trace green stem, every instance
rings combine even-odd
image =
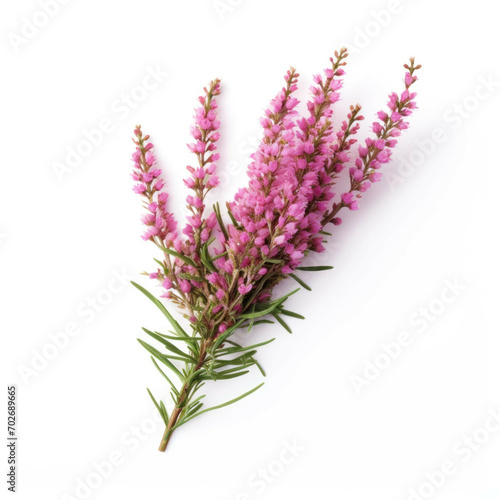
[[[176,425],[179,419],[182,415],[187,403],[187,398],[188,398],[194,383],[196,383],[192,376],[202,367],[206,359],[206,344],[204,343],[201,347],[197,365],[191,369],[185,382],[179,394],[176,404],[176,406],[171,415],[165,430],[159,447],[159,451],[164,452],[172,435]]]

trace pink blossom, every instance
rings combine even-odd
[[[330,60],[331,66],[325,69],[324,76],[316,75],[305,107],[305,115],[299,117],[297,91],[298,74],[292,69],[286,73],[284,85],[270,102],[260,121],[262,127],[261,140],[249,160],[247,185],[239,189],[231,201],[213,210],[210,191],[220,183],[217,173],[219,131],[220,123],[216,98],[220,92],[220,82],[216,80],[210,83],[195,110],[189,149],[193,154],[192,165],[185,166],[188,174],[183,184],[188,188],[186,224],[179,230],[173,214],[167,211],[168,196],[154,154],[153,146],[137,127],[135,131],[133,162],[134,191],[140,195],[147,210],[142,220],[145,225],[143,239],[154,241],[162,251],[161,269],[149,276],[162,284],[164,290],[176,290],[162,294],[184,307],[185,317],[207,329],[207,338],[215,338],[237,322],[239,315],[254,306],[253,290],[257,301],[270,301],[275,284],[294,271],[311,252],[323,252],[327,224],[340,225],[339,211],[347,209],[357,211],[362,195],[376,182],[381,180],[381,167],[389,162],[398,137],[408,126],[408,118],[416,107],[415,94],[410,87],[415,81],[413,60],[405,77],[405,87],[400,94],[393,92],[389,95],[386,110],[378,112],[369,136],[360,144],[356,141],[362,119],[359,105],[351,106],[345,117],[333,117],[333,106],[339,99],[347,52],[343,49]],[[336,196],[334,186],[342,186]]]
[[[353,200],[354,196],[352,192],[346,192],[348,193],[343,193],[341,196],[342,202],[347,205],[349,205]]]
[[[133,191],[138,194],[141,194],[145,192],[147,188],[145,184],[138,184],[133,187]]]
[[[241,295],[244,295],[248,293],[252,290],[252,286],[251,284],[245,285],[241,284],[240,286],[239,284],[238,290]]]
[[[150,151],[148,151],[145,156],[145,160],[148,165],[151,166],[156,162],[154,154]]]

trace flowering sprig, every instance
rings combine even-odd
[[[361,198],[361,194],[369,189],[373,183],[381,180],[382,174],[379,169],[391,160],[392,150],[397,145],[397,139],[403,130],[407,129],[409,125],[404,118],[411,115],[413,111],[417,106],[414,100],[417,94],[410,91],[411,86],[418,80],[414,74],[416,70],[420,69],[421,65],[415,66],[415,59],[410,57],[410,65],[403,65],[407,70],[404,81],[405,89],[399,97],[395,92],[390,94],[388,103],[389,113],[383,110],[377,113],[378,121],[373,122],[372,127],[375,137],[366,139],[365,146],[360,146],[358,152],[359,156],[356,158],[355,165],[349,169],[350,183],[350,189],[341,195],[341,199],[323,219],[323,226],[330,222],[337,224],[341,222],[336,216],[341,209],[346,207],[353,211],[359,208],[357,199]]]
[[[218,130],[220,125],[217,115],[217,103],[214,97],[220,94],[220,80],[215,80],[210,83],[209,88],[204,88],[205,96],[199,96],[200,107],[195,110],[195,125],[191,129],[191,134],[195,142],[188,145],[189,150],[197,155],[198,167],[186,166],[191,176],[183,181],[193,191],[193,195],[187,195],[187,207],[192,215],[188,217],[188,223],[183,231],[187,238],[189,245],[185,250],[188,255],[196,255],[200,250],[200,246],[208,241],[216,224],[215,213],[211,214],[207,220],[203,218],[205,207],[205,195],[219,184],[220,180],[214,173],[220,156],[216,151],[216,144],[220,137]]]
[[[135,131],[136,138],[134,141],[136,145],[136,150],[133,155],[134,165],[132,176],[135,181],[140,181],[134,186],[133,190],[144,197],[146,206],[148,213],[143,217],[143,221],[147,228],[146,232],[141,237],[145,240],[151,240],[160,245],[169,245],[172,240],[176,238],[176,230],[177,224],[173,215],[166,210],[166,205],[168,198],[168,193],[163,190],[164,182],[160,177],[162,169],[156,168],[156,157],[152,151],[153,147],[152,143],[148,142],[149,135],[143,137],[141,128],[139,125]]]
[[[190,333],[176,321],[161,301],[140,285],[134,283],[163,313],[172,329],[167,333],[143,330],[164,347],[162,352],[142,340],[138,341],[150,352],[153,362],[170,386],[174,408],[169,415],[164,404],[149,393],[166,425],[159,449],[164,452],[174,430],[201,414],[233,403],[257,390],[261,384],[233,400],[210,408],[203,408],[203,395],[197,396],[198,391],[209,381],[223,380],[243,376],[253,364],[263,372],[255,357],[257,348],[275,339],[250,346],[243,346],[230,339],[236,330],[276,321],[291,333],[285,317],[304,317],[284,308],[285,302],[297,289],[279,298],[272,297],[276,284],[291,275],[303,288],[311,289],[293,272],[332,269],[328,266],[306,267],[302,265],[310,252],[322,252],[326,226],[341,224],[338,214],[343,208],[358,209],[358,200],[371,184],[380,180],[380,168],[389,162],[398,137],[408,126],[406,119],[416,107],[411,87],[416,82],[414,58],[406,65],[405,88],[400,95],[393,93],[389,96],[388,111],[380,111],[372,127],[373,136],[366,139],[351,164],[351,153],[363,118],[359,104],[352,107],[336,132],[333,125],[333,104],[339,100],[347,49],[335,53],[323,75],[315,75],[305,117],[297,113],[298,100],[295,95],[299,75],[293,67],[286,73],[284,86],[271,102],[260,122],[263,129],[262,139],[248,166],[249,183],[226,205],[229,221],[225,220],[218,204],[207,214],[206,194],[219,184],[216,170],[219,159],[216,145],[220,137],[216,98],[220,93],[220,80],[213,80],[199,99],[191,132],[194,141],[187,146],[197,159],[197,165],[186,167],[190,175],[184,182],[191,192],[186,199],[189,216],[180,235],[173,214],[167,211],[168,198],[149,136],[143,136],[140,126],[135,129],[134,191],[142,196],[147,213],[142,219],[147,228],[142,238],[154,242],[162,252],[157,269],[148,275],[161,285],[164,291],[161,297],[169,299],[182,310],[190,325]],[[350,188],[338,196],[332,190],[345,171]],[[179,379],[180,385],[172,382],[172,375]]]

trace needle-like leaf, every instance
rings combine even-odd
[[[190,420],[204,413],[225,407],[230,405],[248,396],[257,390],[265,384],[263,382],[249,391],[243,394],[238,397],[216,406],[211,407],[201,411],[189,417],[184,419],[173,428],[181,427],[180,426],[186,423]]]
[[[296,281],[304,288],[309,291],[312,291],[312,289],[296,275],[294,274],[290,274],[290,278],[291,277]]]
[[[189,338],[188,334],[180,327],[179,323],[175,320],[162,303],[147,290],[140,285],[132,281],[131,283],[155,304],[165,316],[168,320],[174,329],[177,334],[181,337],[185,337]]]
[[[181,373],[166,356],[150,345],[145,342],[141,339],[137,339],[142,346],[147,350],[156,358],[167,366],[178,376],[181,381],[184,381],[185,377]]]

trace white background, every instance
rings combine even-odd
[[[1,98],[2,180],[0,184],[0,253],[3,408],[8,384],[18,384],[18,499],[202,498],[213,500],[336,498],[344,500],[393,500],[435,498],[442,500],[498,500],[500,496],[500,426],[487,416],[500,410],[500,343],[498,339],[498,191],[500,179],[498,160],[499,67],[497,14],[492,1],[478,0],[466,5],[448,0],[309,1],[221,0],[218,10],[212,1],[69,1],[45,21],[38,1],[5,2],[1,10]],[[252,340],[278,339],[262,349],[259,357],[268,374],[265,386],[245,401],[193,421],[176,432],[165,455],[156,451],[162,431],[145,387],[168,402],[167,388],[136,340],[143,327],[166,329],[160,313],[130,285],[122,286],[113,276],[154,286],[138,273],[153,269],[154,248],[140,239],[140,200],[131,192],[131,134],[137,122],[151,135],[178,213],[182,218],[184,166],[193,159],[187,149],[192,112],[202,88],[214,77],[222,78],[221,199],[229,199],[244,181],[246,161],[259,134],[258,117],[282,85],[282,75],[293,63],[301,74],[302,97],[306,97],[312,75],[328,65],[328,57],[345,43],[353,48],[336,119],[341,120],[349,103],[364,104],[363,137],[390,90],[402,90],[403,64],[412,54],[424,65],[417,86],[419,108],[387,172],[393,173],[363,197],[359,212],[344,214],[344,226],[337,228],[326,254],[313,261],[335,265],[335,270],[305,277],[314,290],[294,295],[289,307],[307,316],[307,321],[292,320],[293,336],[276,326],[256,328]],[[110,129],[78,165],[58,177],[53,167],[106,119]],[[262,376],[253,373],[234,382],[209,386],[208,404],[222,402],[260,383]],[[388,358],[381,346],[393,343],[405,330],[412,342]],[[453,471],[436,487],[425,483],[446,461]],[[52,339],[73,324],[79,329],[55,352]],[[98,474],[95,466],[111,457],[120,462]],[[155,67],[159,81],[147,80],[148,91],[138,88]],[[108,303],[89,313],[92,297]],[[358,392],[354,381],[370,377]],[[125,105],[128,94],[140,99]]]

